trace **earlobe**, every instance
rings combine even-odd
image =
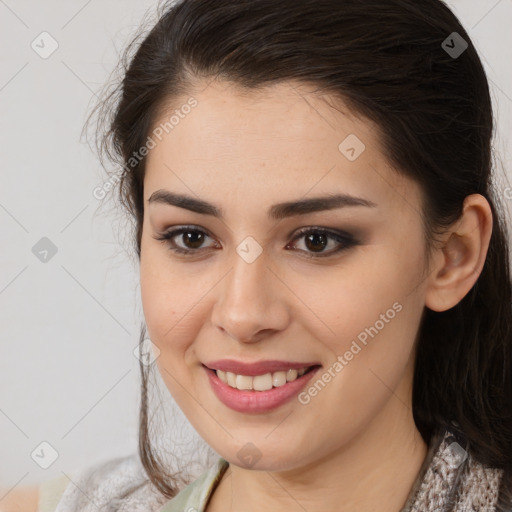
[[[446,242],[438,249],[434,260],[436,264],[429,276],[425,299],[425,306],[434,311],[444,311],[453,307],[461,301],[474,285],[480,275],[485,262],[492,231],[492,212],[487,200],[481,194],[473,194],[465,198],[462,216],[446,234]]]

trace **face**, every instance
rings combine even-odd
[[[412,420],[410,401],[414,344],[425,302],[424,269],[424,237],[420,214],[421,191],[417,185],[394,171],[383,156],[374,124],[356,116],[341,102],[326,101],[312,90],[288,82],[256,92],[247,92],[225,82],[213,82],[192,95],[198,103],[191,109],[181,109],[189,97],[173,101],[173,108],[186,112],[149,152],[144,183],[144,213],[140,266],[142,303],[149,337],[161,352],[155,362],[168,389],[195,429],[215,451],[237,466],[251,460],[253,469],[280,470],[304,467],[339,451],[365,432],[381,433],[394,427],[399,419]],[[290,381],[283,385],[282,375],[259,378],[259,383],[282,383],[269,391],[230,391],[205,367],[223,358],[245,363],[273,360],[317,367],[293,381],[294,372],[283,371]],[[165,193],[186,196],[213,206],[192,212],[190,202],[165,201]],[[316,203],[310,200],[337,195],[354,198],[329,205],[325,199]],[[248,379],[234,377],[243,388]],[[171,117],[166,113],[155,126]],[[214,390],[223,386],[221,396]]]

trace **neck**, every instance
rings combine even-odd
[[[410,380],[405,379],[390,397],[387,403],[370,424],[347,443],[332,452],[326,457],[296,469],[279,472],[255,471],[230,464],[208,503],[207,512],[227,511],[232,512],[254,512],[258,511],[275,512],[286,510],[307,510],[311,512],[325,512],[325,510],[371,512],[378,510],[382,512],[396,512],[402,509],[417,478],[428,449],[415,425],[412,413]]]

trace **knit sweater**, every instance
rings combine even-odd
[[[70,481],[61,476],[57,485],[57,479],[45,483],[41,488],[39,512],[182,512],[186,510],[204,512],[209,499],[229,464],[223,457],[170,500],[161,495],[148,478],[137,455],[131,456],[109,460],[75,474]],[[446,431],[433,437],[424,461],[405,505],[400,512],[512,512],[512,487],[510,475],[499,469],[487,467],[476,461],[464,448],[466,442],[454,433]],[[65,486],[63,478],[68,482]]]

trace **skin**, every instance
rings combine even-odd
[[[227,82],[204,83],[191,93],[199,104],[149,152],[144,183],[144,218],[141,247],[140,276],[142,300],[149,337],[161,352],[156,362],[166,386],[195,429],[230,465],[207,506],[207,512],[299,511],[320,512],[327,510],[397,512],[404,504],[428,450],[412,417],[412,385],[415,342],[424,306],[439,311],[451,308],[471,289],[483,267],[491,233],[492,217],[488,202],[480,195],[467,196],[463,216],[444,236],[428,269],[424,257],[425,241],[420,215],[421,191],[416,183],[398,174],[386,160],[379,143],[378,130],[369,120],[358,117],[344,104],[291,81],[249,93]],[[360,332],[373,325],[396,302],[403,307],[306,406],[295,399],[267,413],[245,414],[231,410],[217,399],[201,364],[221,357],[249,361],[268,359],[319,362],[323,367],[312,382],[348,350]],[[267,218],[267,209],[276,203],[320,196],[333,192],[350,194],[375,202],[377,207],[345,207],[277,220]],[[226,213],[223,220],[170,205],[147,202],[151,195],[160,188],[212,202]],[[334,254],[341,244],[330,238],[324,252],[333,256],[317,258],[318,242],[308,244],[306,236],[293,240],[300,228],[316,226],[353,235],[358,243]],[[177,246],[197,251],[190,257],[171,252],[171,243],[155,240],[156,235],[190,224],[206,233],[203,244],[192,245],[180,234],[173,239]],[[337,147],[350,134],[355,134],[367,147],[355,161],[349,161]],[[248,235],[254,238],[264,251],[250,264],[236,253],[236,248]],[[262,457],[249,467],[236,454],[250,441]],[[186,103],[188,97],[173,99],[172,110]]]

